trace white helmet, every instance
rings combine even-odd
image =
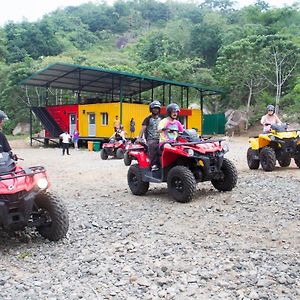
[[[6,114],[6,113],[1,110],[0,111],[0,121],[7,120],[8,120],[8,118]]]

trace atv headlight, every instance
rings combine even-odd
[[[272,135],[271,137],[270,135],[270,138],[273,142],[276,138],[276,137]]]
[[[190,149],[187,149],[185,150],[188,155],[190,156],[194,156],[194,150],[189,148]]]
[[[226,154],[229,150],[229,148],[228,144],[225,143],[223,147],[224,154],[225,152]]]
[[[48,182],[46,178],[40,178],[39,180],[38,178],[37,185],[40,189],[46,189],[48,186]]]

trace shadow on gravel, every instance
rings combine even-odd
[[[199,185],[197,185],[197,188],[194,196],[192,202],[205,200],[207,196],[213,197],[217,197],[223,194],[225,194],[224,193],[214,189],[214,188],[209,187],[205,188],[199,183]],[[166,187],[164,188],[155,188],[157,187],[150,189],[144,197],[148,197],[151,201],[150,197],[154,197],[157,199],[154,199],[162,202],[171,203],[177,202],[170,196]],[[180,205],[184,205],[184,203],[177,203]],[[231,192],[226,192],[229,193]]]
[[[34,246],[38,247],[41,245],[53,243],[51,242],[34,232],[12,232],[10,233],[3,231],[0,230],[0,251],[4,251],[14,249],[16,249],[25,245],[30,245],[31,250]]]

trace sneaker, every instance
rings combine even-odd
[[[157,165],[153,165],[151,168],[151,171],[155,171],[159,170],[159,167]]]

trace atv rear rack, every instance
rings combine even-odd
[[[31,167],[19,170],[15,172],[2,173],[0,176],[0,181],[9,180],[16,178],[28,176],[33,176],[37,174],[42,173],[46,171],[44,167],[42,166],[35,166]],[[3,177],[4,176],[6,177]]]

